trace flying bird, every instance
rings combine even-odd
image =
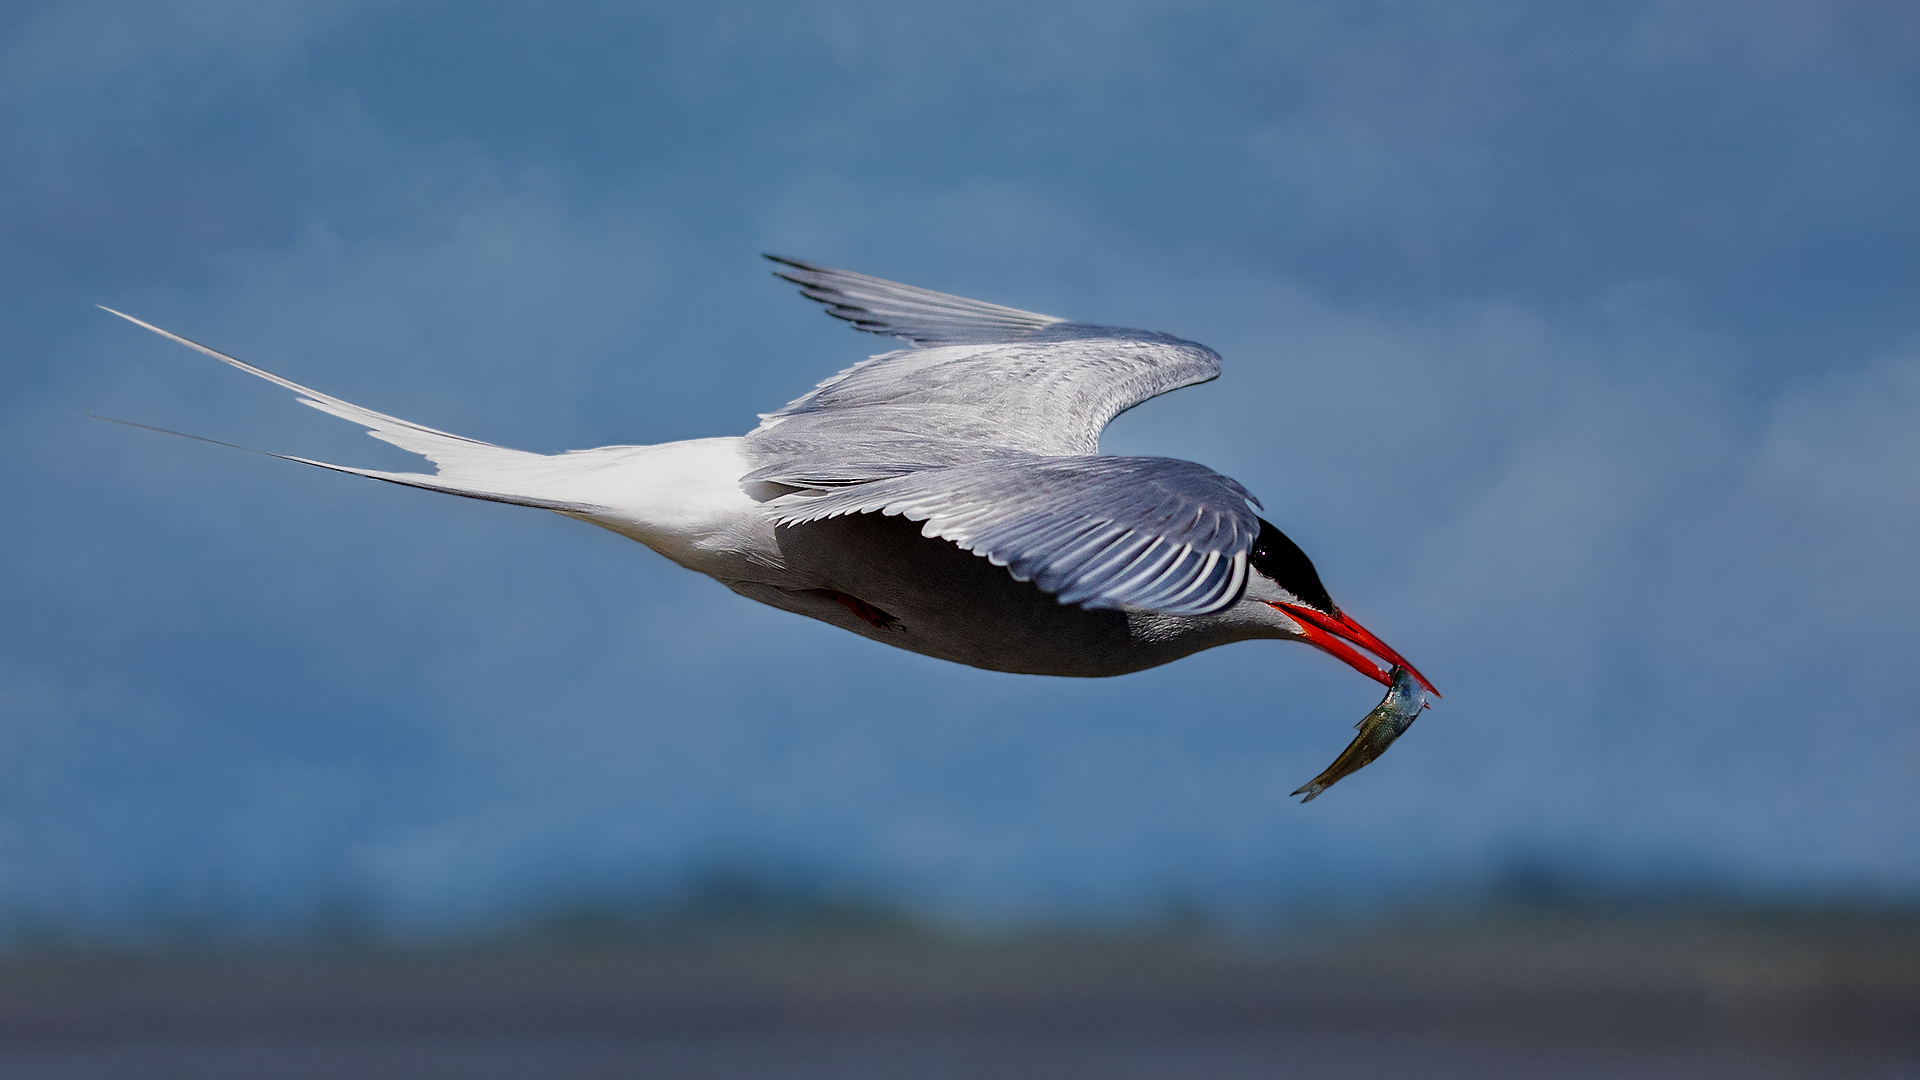
[[[303,403],[366,428],[370,435],[432,461],[433,473],[381,471],[279,454],[285,460],[427,490],[554,511],[622,534],[750,599],[826,622],[887,645],[989,670],[1059,676],[1111,677],[1161,665],[1207,648],[1249,639],[1305,641],[1388,687],[1394,724],[1372,726],[1365,760],[1321,774],[1308,797],[1378,754],[1425,705],[1432,683],[1335,603],[1306,553],[1256,511],[1260,503],[1243,485],[1202,465],[1172,458],[1100,455],[1098,437],[1114,416],[1160,394],[1217,378],[1220,357],[1210,348],[1161,333],[1077,323],[770,255],[783,279],[857,329],[906,343],[839,372],[739,436],[539,454],[497,446],[378,413],[314,390],[112,309],[113,314],[293,392]]]

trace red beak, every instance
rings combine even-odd
[[[1391,687],[1391,675],[1348,644],[1358,645],[1396,666],[1403,667],[1436,698],[1442,696],[1421,673],[1369,631],[1344,614],[1330,615],[1302,605],[1280,602],[1270,602],[1272,606],[1282,611],[1299,623],[1308,642],[1328,652],[1378,682]]]

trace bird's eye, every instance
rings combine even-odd
[[[1248,556],[1251,566],[1278,584],[1308,606],[1328,614],[1337,614],[1337,609],[1321,581],[1310,559],[1289,537],[1264,519],[1259,519],[1261,529]]]

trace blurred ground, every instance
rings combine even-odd
[[[1732,910],[1715,907],[1510,907],[1466,913],[1291,921],[1284,933],[1238,934],[1176,921],[1148,929],[973,933],[930,928],[876,909],[824,905],[626,919],[587,913],[493,940],[427,947],[348,941],[303,946],[21,947],[0,960],[0,1076],[25,1078],[430,1077],[1115,1077],[1809,1077],[1920,1077],[1920,913]]]

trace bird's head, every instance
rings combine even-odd
[[[1249,590],[1250,597],[1279,611],[1296,625],[1298,636],[1383,684],[1392,686],[1391,675],[1354,647],[1358,646],[1393,665],[1404,668],[1435,697],[1440,696],[1423,674],[1334,604],[1310,559],[1290,538],[1266,520],[1259,518],[1260,530],[1249,554],[1249,566],[1263,587]]]

